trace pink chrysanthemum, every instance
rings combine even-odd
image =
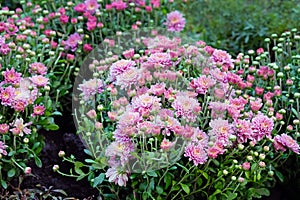
[[[33,117],[38,116],[40,116],[44,114],[45,108],[44,106],[40,105],[35,105],[34,108],[33,114],[32,115]]]
[[[65,49],[71,49],[73,52],[76,51],[78,44],[78,42],[82,40],[82,36],[77,33],[73,33],[75,34],[70,35],[66,41],[65,42]]]
[[[15,88],[11,87],[13,86],[9,86],[5,88],[1,87],[0,90],[0,94],[1,104],[5,106],[9,106],[11,105],[13,101],[15,96],[16,96],[15,93]]]
[[[29,65],[29,68],[30,66],[29,71],[32,75],[33,74],[45,75],[47,72],[47,68],[44,64],[39,62],[36,62]]]
[[[9,129],[9,125],[5,124],[0,124],[0,133],[2,134],[6,134],[7,133]]]
[[[228,120],[218,119],[213,119],[209,124],[209,125],[211,128],[210,132],[209,130],[209,135],[214,136],[216,137],[216,141],[220,142],[224,146],[228,144],[229,140],[229,137],[233,132],[232,128]]]
[[[207,154],[203,148],[202,146],[198,145],[196,146],[192,144],[189,144],[185,149],[185,151],[184,156],[189,158],[189,161],[193,161],[194,165],[197,166],[200,164],[204,164],[207,160]]]
[[[19,83],[21,79],[21,75],[23,74],[16,72],[14,68],[9,69],[11,70],[7,69],[3,73],[5,83],[9,83],[14,84],[14,85]]]
[[[80,4],[77,4],[74,8],[75,11],[80,13],[84,13],[86,10],[86,4],[82,3],[78,3]]]
[[[98,0],[87,0],[85,1],[86,9],[86,10],[92,14],[100,7],[97,1]]]
[[[130,60],[126,60],[122,59],[123,60],[120,60],[112,64],[110,70],[110,75],[112,80],[115,80],[117,76],[134,67],[136,64],[135,62]]]
[[[179,32],[183,30],[185,26],[186,21],[182,14],[178,11],[174,11],[168,14],[167,15],[167,22],[165,23],[167,26],[168,31],[177,32]]]
[[[14,126],[14,127],[15,128],[11,129],[12,133],[16,135],[23,136],[25,132],[26,135],[31,134],[31,130],[28,128],[26,127],[29,126],[33,123],[32,122],[26,123],[24,125],[24,120],[21,118],[17,119],[16,119],[14,123],[11,125]]]
[[[6,149],[8,146],[3,143],[5,142],[0,141],[0,155],[7,155],[7,153]]]
[[[256,142],[259,141],[265,136],[269,138],[271,137],[271,133],[274,127],[274,123],[272,119],[262,114],[259,114],[253,118],[252,121],[252,129],[253,131],[252,140]]]
[[[82,91],[83,96],[83,100],[88,100],[92,97],[97,93],[99,93],[103,92],[103,86],[104,88],[102,81],[95,78],[84,82],[85,83],[80,84],[78,88],[81,92]]]
[[[286,147],[293,151],[294,152],[298,154],[299,154],[300,147],[296,140],[295,140],[290,136],[286,134],[282,134],[274,137],[274,142],[273,144],[276,150],[280,150],[285,151],[286,149]]]
[[[124,112],[120,117],[118,121],[118,128],[124,128],[128,126],[132,126],[137,124],[141,119],[141,117],[139,113],[137,112],[133,112],[129,110],[128,110]]]
[[[208,108],[211,109],[211,116],[213,119],[220,118],[224,117],[226,113],[227,107],[228,109],[228,104],[220,102],[210,102]]]
[[[139,70],[139,69],[134,67],[127,70],[121,74],[116,77],[116,83],[114,83],[122,88],[120,89],[128,88],[132,86],[137,84],[141,76],[141,70]]]
[[[199,103],[196,99],[185,96],[177,96],[175,100],[172,104],[172,106],[176,111],[176,115],[177,117],[181,117],[186,120],[189,121],[194,122],[196,119],[198,113],[200,112],[201,108]]]
[[[151,86],[151,87],[148,91],[149,93],[159,96],[163,94],[164,94],[165,90],[166,92],[165,85],[166,87],[165,83],[158,83],[156,84]]]
[[[206,94],[209,88],[210,88],[215,85],[216,81],[208,76],[204,75],[201,75],[199,78],[195,79],[192,80],[190,84],[190,87],[194,89],[195,89],[196,92],[200,94]]]
[[[36,85],[38,87],[42,87],[46,86],[49,82],[49,79],[41,75],[35,75],[30,78],[30,79],[34,85]]]
[[[208,148],[207,152],[208,156],[209,157],[214,159],[218,157],[217,156],[224,153],[225,151],[223,146],[224,145],[219,142],[216,142],[213,146]]]
[[[144,116],[145,116],[149,115],[151,111],[154,112],[158,112],[161,108],[160,98],[156,97],[157,96],[152,96],[148,94],[144,94],[137,97],[132,100],[132,106],[134,110],[140,113]]]
[[[215,49],[211,57],[213,62],[218,66],[222,66],[222,68],[224,71],[228,71],[228,69],[232,69],[234,67],[233,63],[233,59],[232,61],[231,57],[226,51],[222,50],[219,50]]]
[[[154,65],[161,65],[167,67],[168,67],[172,66],[172,62],[171,59],[170,54],[166,53],[155,53],[149,56],[151,57],[148,58],[148,62]]]
[[[120,187],[125,186],[126,186],[126,184],[128,180],[128,173],[121,170],[119,170],[115,167],[111,167],[113,168],[109,168],[106,173],[106,177],[107,177],[109,182],[113,182],[117,185],[122,186]]]
[[[237,140],[239,143],[243,143],[247,142],[247,139],[251,139],[252,133],[251,122],[247,120],[243,120],[239,119],[235,122],[236,131],[237,135]]]
[[[172,142],[171,142],[165,138],[164,138],[160,145],[160,148],[165,151],[167,151],[176,143]]]

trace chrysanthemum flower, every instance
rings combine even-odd
[[[190,161],[193,161],[194,165],[197,166],[200,164],[204,164],[207,160],[207,154],[203,148],[202,146],[198,145],[196,146],[192,144],[189,144],[185,149],[185,151],[184,156],[189,158]]]
[[[16,119],[14,123],[11,123],[13,124],[11,125],[15,127],[10,130],[14,133],[13,134],[21,136],[25,135],[24,134],[24,133],[28,135],[29,134],[31,134],[31,130],[28,128],[26,127],[29,126],[33,123],[32,122],[26,123],[24,125],[24,120],[21,118],[17,118],[19,119]]]
[[[193,122],[196,120],[197,116],[201,109],[199,102],[196,99],[188,97],[189,96],[176,96],[176,98],[174,102],[173,101],[172,106],[176,111],[176,115],[177,117],[181,117],[186,120],[189,121]]]
[[[123,170],[119,170],[115,167],[111,167],[113,168],[109,168],[106,173],[106,177],[107,177],[109,182],[113,182],[117,185],[122,186],[120,187],[125,186],[126,186],[126,184],[128,180],[128,176],[127,172],[121,171]]]
[[[165,23],[167,26],[168,31],[177,32],[179,32],[183,30],[185,26],[186,21],[182,14],[178,11],[174,11],[168,14],[167,15],[167,22]]]
[[[298,154],[300,154],[299,151],[300,151],[300,147],[296,140],[295,140],[290,136],[284,133],[285,134],[278,135],[274,137],[274,142],[273,144],[276,150],[280,150],[285,151],[286,149],[286,147],[293,151],[294,152]]]
[[[252,129],[253,131],[252,140],[257,142],[258,141],[259,141],[265,136],[269,138],[271,137],[271,133],[274,127],[274,123],[273,120],[262,114],[259,114],[253,118],[252,121]]]
[[[117,76],[134,67],[137,64],[134,61],[122,59],[123,60],[116,61],[118,62],[113,63],[110,69],[110,75],[112,80],[115,80]]]

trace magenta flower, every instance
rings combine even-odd
[[[77,4],[74,8],[75,11],[80,13],[84,13],[86,10],[86,4],[82,3],[78,3],[80,4]]]
[[[127,6],[126,3],[121,0],[117,1],[112,2],[111,6],[117,10],[119,11],[122,10],[126,9]]]
[[[9,83],[14,84],[14,85],[19,83],[21,79],[22,74],[17,72],[16,72],[14,68],[9,69],[11,70],[7,69],[3,73],[5,83]]]
[[[167,22],[165,23],[167,26],[168,31],[177,32],[179,32],[183,30],[185,26],[186,21],[182,14],[178,11],[174,11],[168,14],[167,15]]]
[[[33,117],[38,116],[40,116],[44,114],[45,108],[44,106],[40,105],[35,105],[34,108],[33,114],[32,115]]]
[[[265,136],[269,138],[271,138],[271,133],[274,127],[274,123],[272,119],[267,117],[262,114],[260,114],[256,116],[252,119],[252,129],[253,131],[252,140],[256,142],[259,141]]]
[[[251,139],[252,135],[252,133],[251,122],[247,120],[243,120],[239,119],[234,123],[236,124],[235,127],[236,127],[237,139],[239,143],[243,143],[247,142],[248,139]]]
[[[286,149],[286,147],[293,151],[294,152],[298,154],[299,154],[300,147],[296,140],[295,140],[290,136],[286,134],[282,134],[274,137],[274,142],[273,144],[276,150],[280,150],[285,151]]]
[[[75,34],[70,35],[66,41],[65,42],[65,49],[72,49],[70,50],[74,52],[75,51],[76,51],[78,44],[78,42],[82,40],[82,36],[77,33],[73,33]]]
[[[204,164],[207,160],[208,157],[206,152],[205,151],[202,146],[198,145],[196,146],[192,144],[189,144],[185,149],[185,151],[184,156],[189,158],[189,161],[193,161],[194,165],[197,166],[199,165],[197,164]]]

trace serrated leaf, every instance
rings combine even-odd
[[[188,194],[190,193],[190,189],[188,185],[181,183],[180,184],[181,186],[184,191]]]

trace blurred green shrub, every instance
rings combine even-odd
[[[209,44],[217,48],[221,48],[226,50],[233,54],[237,54],[239,52],[244,52],[250,49],[255,49],[261,46],[264,39],[274,33],[279,33],[292,28],[299,28],[300,22],[300,4],[299,0],[291,0],[287,1],[283,0],[191,0],[187,8],[183,8],[189,12],[184,12],[189,23],[186,30],[189,30],[191,35],[201,36],[202,39]]]

